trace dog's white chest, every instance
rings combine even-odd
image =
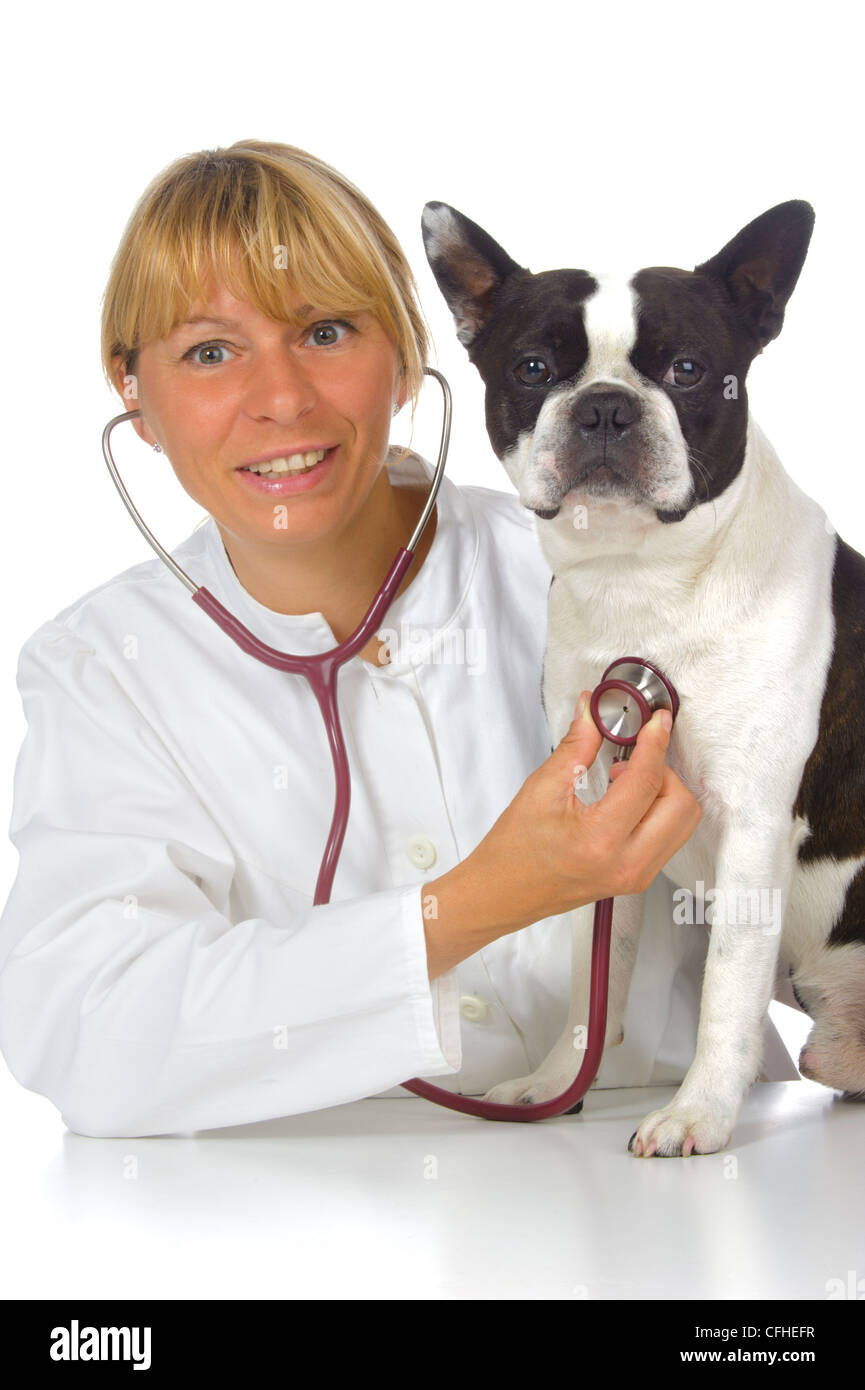
[[[685,846],[668,863],[665,873],[684,888],[713,881],[719,848],[733,825],[739,840],[754,847],[755,865],[782,826],[794,836],[792,812],[804,767],[817,738],[820,709],[834,642],[831,590],[834,538],[825,528],[814,503],[791,496],[788,538],[795,537],[796,563],[776,546],[774,567],[754,581],[752,602],[742,602],[750,578],[720,556],[697,583],[687,583],[670,565],[649,564],[641,580],[639,564],[617,562],[606,569],[595,560],[559,575],[550,592],[544,676],[544,701],[553,742],[560,741],[574,717],[581,689],[594,689],[611,662],[627,657],[649,659],[673,683],[681,703],[665,761],[700,802],[704,818]],[[758,555],[762,538],[757,518],[744,513],[739,524],[754,528],[754,549]],[[607,784],[606,772],[590,777],[591,800],[602,794]],[[606,770],[614,753],[606,743],[595,760]]]

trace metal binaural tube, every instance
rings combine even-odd
[[[130,515],[141,533],[159,557],[194,596],[199,588],[190,577],[161,545],[147,526],[136,509],[116,467],[110,448],[110,436],[113,429],[121,423],[141,416],[141,411],[137,409],[117,415],[110,420],[103,431],[102,440],[103,455],[113,481]]]
[[[443,375],[433,368],[425,367],[425,374],[432,376],[439,382],[444,397],[443,410],[443,419],[438,458],[428,496],[423,510],[408,544],[405,548],[413,554],[420,537],[424,530],[435,502],[442,478],[449,447],[452,405],[449,384]]]

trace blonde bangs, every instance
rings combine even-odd
[[[403,361],[412,409],[421,388],[431,339],[419,305],[412,272],[390,229],[364,195],[328,165],[293,147],[246,140],[230,147],[183,157],[162,171],[143,193],[124,231],[105,289],[102,314],[102,362],[107,380],[116,389],[115,372],[118,358],[131,373],[139,346],[165,337],[187,317],[192,304],[206,300],[212,276],[273,320],[298,324],[287,303],[290,293],[331,313],[368,311],[375,314]]]

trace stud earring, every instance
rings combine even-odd
[[[154,452],[162,452],[161,446],[156,442],[152,447]]]
[[[392,415],[395,416],[399,413],[400,408],[399,404],[395,403],[393,407]]]

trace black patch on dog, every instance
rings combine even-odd
[[[628,359],[646,382],[665,392],[673,404],[687,449],[694,490],[694,506],[709,501],[723,493],[743,466],[747,439],[748,407],[745,378],[758,348],[751,333],[729,314],[729,301],[720,280],[672,267],[653,267],[636,272],[629,283],[638,295],[637,338]],[[681,387],[663,381],[676,358],[692,359],[703,370],[696,384]],[[657,513],[662,522],[676,521],[687,514],[687,510]]]
[[[818,739],[805,767],[792,812],[807,819],[812,833],[799,847],[797,859],[804,864],[830,857],[840,860],[865,854],[865,756],[863,752],[863,682],[865,678],[865,558],[837,536],[832,589],[832,603],[835,626],[834,648],[821,709]],[[843,912],[833,926],[827,945],[865,942],[865,870],[860,870],[849,885]]]
[[[499,459],[516,444],[521,432],[533,431],[548,390],[525,385],[516,374],[516,369],[525,359],[540,358],[549,364],[556,386],[577,380],[588,358],[588,343],[583,320],[583,302],[599,288],[596,280],[583,270],[559,270],[532,274],[526,270],[511,276],[502,285],[494,313],[468,349],[468,356],[478,370],[485,385],[485,420],[491,443]]]

